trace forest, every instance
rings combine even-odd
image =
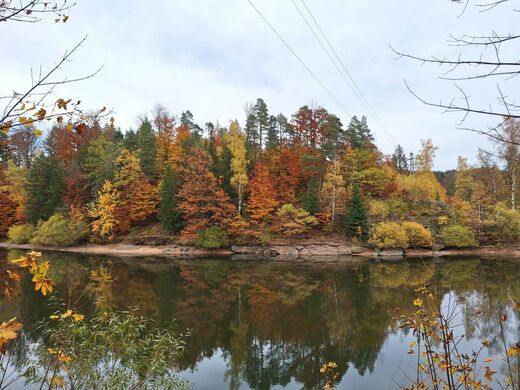
[[[364,243],[380,248],[474,247],[480,245],[506,245],[520,240],[520,216],[516,209],[520,122],[514,118],[507,118],[498,129],[502,142],[490,143],[491,150],[478,149],[478,165],[470,165],[466,157],[459,155],[455,172],[434,172],[436,148],[431,139],[421,140],[422,146],[418,151],[405,151],[397,144],[393,155],[386,155],[378,149],[366,118],[353,116],[347,125],[323,107],[303,106],[290,116],[271,114],[263,98],[247,105],[244,123],[234,120],[226,126],[209,122],[199,126],[190,110],[175,116],[160,104],[139,117],[137,128],[124,131],[116,126],[114,119],[92,114],[79,128],[58,117],[48,129],[36,129],[38,122],[29,120],[0,134],[0,234],[12,242],[64,246],[87,242],[104,243],[117,242],[136,231],[171,236],[180,243],[207,248],[223,247],[235,244],[266,244],[275,239],[296,239],[318,235]]]

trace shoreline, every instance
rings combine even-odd
[[[340,257],[345,258],[380,259],[392,259],[408,257],[432,257],[481,256],[491,256],[520,258],[520,247],[501,247],[457,248],[434,251],[430,249],[410,249],[405,252],[398,250],[377,251],[373,249],[363,247],[340,245],[332,243],[323,244],[297,245],[292,244],[286,245],[277,244],[262,246],[258,245],[244,246],[233,246],[229,248],[208,249],[176,245],[161,245],[109,244],[105,245],[97,244],[89,244],[66,247],[47,246],[28,244],[13,244],[5,242],[0,242],[0,248],[11,249],[53,251],[93,255],[110,255],[122,257],[141,257],[152,256],[176,258],[205,257],[215,256],[220,257],[231,257],[235,260],[244,260],[261,259],[273,261],[311,261],[315,259],[327,258],[332,259]]]

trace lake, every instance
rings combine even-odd
[[[56,289],[68,299],[81,302],[80,310],[88,315],[107,308],[138,307],[142,315],[155,316],[158,327],[173,325],[178,331],[190,331],[186,352],[176,367],[195,389],[314,389],[323,387],[324,379],[318,370],[325,361],[337,362],[340,379],[337,389],[390,389],[409,384],[408,376],[414,376],[417,355],[407,353],[409,342],[416,338],[411,333],[399,328],[392,319],[391,308],[400,307],[407,312],[414,312],[415,288],[428,283],[445,302],[457,303],[457,315],[466,325],[457,331],[465,333],[465,350],[478,349],[482,339],[490,340],[492,345],[483,357],[503,354],[503,348],[498,338],[500,332],[499,315],[506,312],[505,332],[508,340],[516,342],[520,337],[519,313],[512,309],[513,303],[520,302],[520,261],[504,259],[412,259],[400,262],[346,261],[307,263],[252,261],[234,261],[227,259],[120,258],[47,252],[42,256],[51,262],[50,276],[56,284]],[[1,321],[17,316],[24,321],[24,336],[27,343],[39,341],[37,322],[52,313],[41,295],[33,291],[30,279],[22,279],[22,294],[9,301],[1,298]],[[111,271],[113,282],[100,288],[87,288],[91,271],[99,270],[100,265]],[[24,252],[1,250],[1,261],[18,256]],[[485,313],[475,327],[471,323],[472,315],[478,310]],[[505,368],[498,358],[493,367],[501,374]]]

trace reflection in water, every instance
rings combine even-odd
[[[51,275],[57,288],[67,299],[76,300],[86,288],[87,293],[81,297],[81,311],[89,315],[107,308],[123,309],[130,306],[139,307],[143,314],[157,316],[157,326],[167,326],[175,319],[174,325],[180,332],[190,328],[191,334],[187,348],[178,368],[199,389],[236,389],[243,388],[268,389],[277,386],[314,389],[324,382],[318,368],[325,361],[336,361],[342,379],[339,388],[396,388],[407,383],[406,374],[413,371],[414,359],[405,353],[411,336],[396,327],[391,318],[390,309],[398,305],[406,312],[413,312],[414,288],[429,283],[441,296],[451,294],[460,302],[461,320],[470,320],[477,310],[483,310],[485,314],[477,326],[465,329],[470,348],[483,339],[494,340],[500,331],[498,315],[520,299],[520,284],[516,283],[520,268],[520,262],[486,259],[452,260],[441,262],[408,261],[398,264],[347,262],[316,264],[272,263],[251,261],[239,262],[206,259],[183,260],[111,258],[52,253],[43,256],[51,261]],[[23,280],[24,293],[11,303],[2,302],[1,321],[17,315],[25,322],[24,332],[27,342],[39,339],[35,323],[49,314],[41,296],[32,292],[31,281]],[[516,341],[520,333],[518,314],[510,311],[506,330],[510,338]],[[100,273],[100,265],[111,271],[112,279],[88,287],[92,271]],[[498,340],[493,343],[491,353],[502,353]],[[0,252],[0,257],[14,257],[20,253]]]

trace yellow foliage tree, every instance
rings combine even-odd
[[[415,175],[407,175],[399,174],[396,178],[397,191],[396,192],[402,199],[413,202],[422,202],[424,203],[431,202],[437,199],[445,201],[446,195],[446,191],[442,185],[437,180],[433,172],[422,172]]]
[[[343,176],[341,173],[341,169],[340,162],[337,160],[330,163],[325,174],[324,180],[321,191],[322,207],[328,214],[330,211],[331,223],[335,224],[336,216],[344,214],[347,196],[347,192]]]
[[[98,193],[97,201],[89,206],[89,216],[94,219],[91,224],[92,232],[102,239],[110,241],[114,238],[115,231],[119,221],[116,218],[116,211],[120,195],[117,190],[110,181],[106,180],[103,185],[102,189]]]
[[[139,159],[136,155],[124,147],[115,161],[114,186],[119,189],[127,187],[127,188],[131,188],[137,184],[143,175],[140,165]]]
[[[237,190],[238,196],[238,214],[241,215],[242,210],[243,196],[244,190],[248,183],[247,167],[248,165],[245,134],[240,131],[239,123],[236,120],[230,123],[229,133],[226,133],[225,140],[232,155],[231,164],[230,162],[232,175],[230,181],[231,185]]]

